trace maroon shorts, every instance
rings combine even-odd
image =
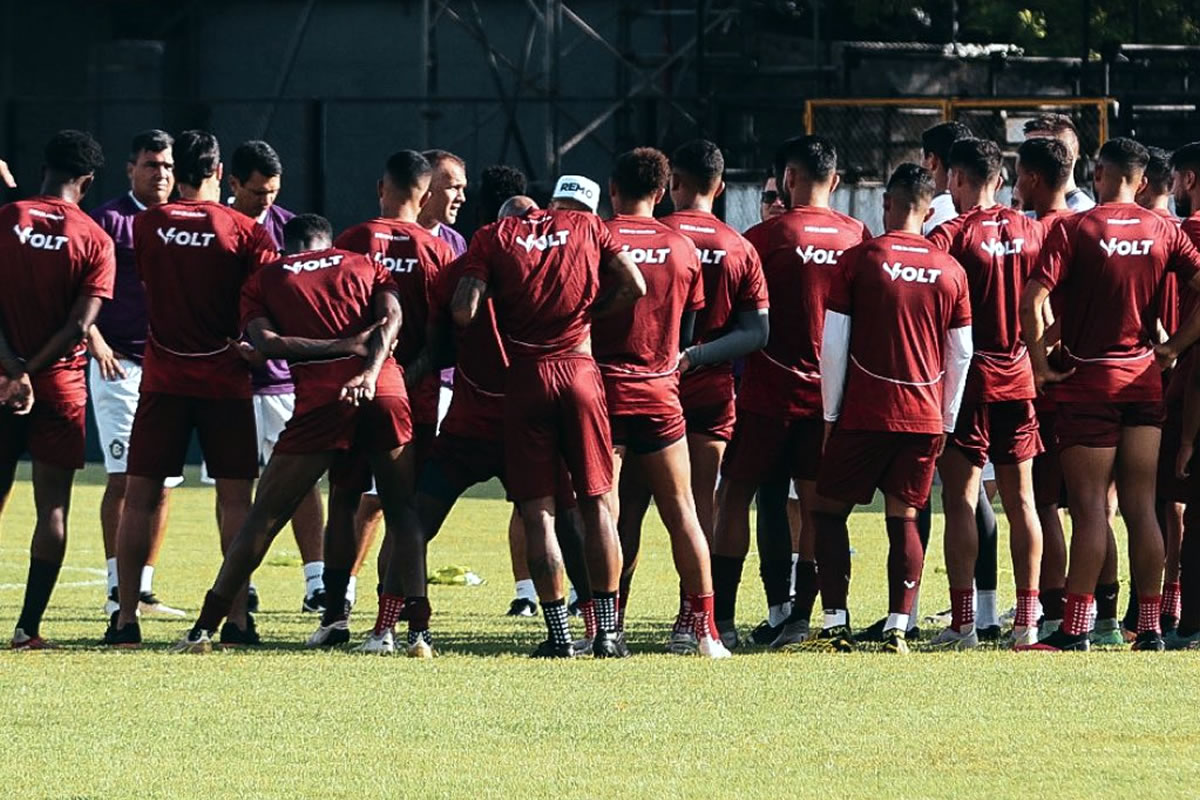
[[[1035,503],[1038,507],[1053,505],[1066,506],[1066,492],[1057,445],[1056,426],[1056,409],[1040,412],[1037,416],[1040,437],[1045,445],[1044,450],[1033,459],[1033,476]]]
[[[665,416],[638,415],[618,415],[610,417],[611,434],[613,445],[624,447],[633,455],[646,455],[658,452],[683,439],[687,432],[685,417],[681,414]]]
[[[743,482],[757,486],[782,473],[795,480],[808,481],[816,480],[822,463],[822,449],[825,426],[822,417],[789,419],[770,417],[752,412],[743,411],[738,414],[733,437],[722,463],[721,474],[723,478]]]
[[[291,418],[285,427],[275,448],[275,453],[299,455],[337,451],[328,473],[331,482],[347,490],[364,491],[372,485],[368,455],[373,453],[388,452],[407,444],[412,440],[412,425],[407,397],[401,396],[383,396],[359,406],[338,402],[325,405]]]
[[[737,418],[734,399],[730,398],[726,402],[695,408],[685,408],[684,413],[688,435],[700,435],[722,441],[728,442],[732,439]]]
[[[84,467],[86,431],[86,400],[76,403],[38,401],[35,394],[35,401],[30,414],[18,416],[7,409],[0,408],[0,464],[14,464],[26,451],[34,461],[67,470],[77,470]]]
[[[509,370],[505,409],[504,441],[506,470],[511,497],[518,502],[556,495],[561,462],[566,463],[576,495],[582,497],[598,497],[611,490],[613,473],[612,442],[603,381],[593,358],[589,354],[572,353],[548,358],[515,360]]]
[[[141,392],[130,435],[127,475],[163,479],[181,474],[193,431],[197,435],[209,475],[217,479],[238,479],[253,480],[258,474],[258,443],[252,398],[224,399],[204,398],[153,392]]]
[[[989,460],[995,465],[1011,465],[1031,460],[1043,450],[1036,414],[1031,399],[982,403],[964,403],[958,416],[956,429],[947,442],[961,451],[973,465],[982,468]]]
[[[857,504],[871,503],[876,489],[898,498],[910,506],[921,509],[928,502],[939,450],[944,436],[935,434],[876,431],[845,430],[839,427],[834,429],[825,448],[817,489],[820,496]]]
[[[443,432],[435,439],[430,457],[418,467],[417,490],[452,504],[469,487],[498,476],[504,482],[504,451],[502,442],[463,437]]]
[[[1122,428],[1145,426],[1161,427],[1164,419],[1164,408],[1161,401],[1147,402],[1101,403],[1058,402],[1055,428],[1060,452],[1072,446],[1099,448],[1117,447]]]
[[[1191,482],[1176,477],[1175,471],[1180,442],[1182,438],[1183,420],[1182,397],[1179,402],[1173,402],[1166,406],[1159,454],[1157,484],[1157,495],[1160,500],[1183,503],[1192,502],[1193,492],[1189,486]]]

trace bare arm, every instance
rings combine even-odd
[[[1041,392],[1045,385],[1056,383],[1068,377],[1074,370],[1063,373],[1057,372],[1050,367],[1047,354],[1045,314],[1044,310],[1051,291],[1038,280],[1031,280],[1026,285],[1022,294],[1019,309],[1023,338],[1027,347],[1034,372],[1036,388]]]
[[[353,355],[365,357],[369,354],[368,342],[375,329],[382,324],[378,322],[355,336],[336,339],[316,339],[281,335],[274,328],[270,320],[264,317],[257,317],[247,324],[247,334],[255,350],[267,358],[301,361]]]
[[[467,276],[460,279],[456,287],[451,303],[452,316],[456,325],[462,328],[467,328],[476,317],[487,295],[488,286],[485,282],[477,278]]]
[[[85,334],[94,323],[102,304],[102,299],[98,297],[82,296],[77,299],[68,313],[67,318],[62,327],[54,333],[38,352],[25,363],[24,370],[31,374],[36,374],[69,353],[82,342]]]
[[[377,293],[374,304],[376,317],[378,324],[372,330],[367,344],[368,350],[365,366],[360,374],[346,383],[343,387],[339,397],[344,401],[357,405],[361,402],[371,400],[374,396],[376,381],[386,359],[394,349],[400,329],[402,314],[398,296],[394,292],[387,291]]]
[[[17,415],[23,415],[31,412],[34,399],[31,380],[22,363],[11,349],[1,330],[0,333],[0,405],[9,408]]]
[[[605,271],[611,274],[615,280],[615,285],[607,294],[596,301],[592,308],[592,317],[597,319],[627,310],[646,294],[647,289],[644,277],[632,259],[626,253],[619,253],[604,265]]]

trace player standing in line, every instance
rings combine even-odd
[[[504,447],[509,490],[521,508],[531,573],[537,587],[549,636],[533,654],[539,657],[573,657],[562,575],[562,559],[555,535],[556,493],[563,461],[567,466],[583,517],[587,558],[597,620],[592,654],[602,657],[620,656],[617,638],[617,594],[622,563],[620,545],[607,496],[613,486],[612,446],[602,378],[591,352],[591,320],[622,312],[646,294],[646,284],[637,266],[613,241],[608,229],[594,214],[564,209],[564,201],[555,199],[548,210],[507,218],[476,233],[466,257],[467,263],[451,304],[457,325],[467,327],[478,314],[489,291],[511,361],[505,402]],[[590,192],[594,203],[598,186],[560,181],[555,193]],[[601,293],[601,277],[608,281]]]
[[[889,548],[887,564],[889,602],[883,637],[885,651],[905,653],[910,609],[921,579],[924,556],[917,525],[917,513],[928,501],[936,461],[956,421],[972,353],[970,294],[966,274],[951,256],[932,246],[920,233],[935,191],[931,171],[913,164],[902,164],[891,174],[883,199],[886,233],[843,254],[827,301],[821,359],[823,409],[828,431],[817,489],[820,498],[813,514],[824,620],[823,629],[807,643],[814,648],[845,652],[854,649],[847,602],[851,568],[847,517],[855,504],[870,503],[877,488],[883,492]]]
[[[1022,327],[1039,386],[1058,383],[1056,432],[1074,520],[1063,625],[1031,648],[1042,650],[1088,650],[1089,608],[1105,556],[1108,486],[1115,473],[1120,508],[1130,534],[1131,570],[1138,576],[1139,616],[1135,650],[1161,650],[1160,617],[1164,547],[1155,512],[1155,480],[1163,414],[1160,363],[1170,363],[1200,335],[1200,314],[1192,315],[1166,343],[1155,347],[1158,309],[1167,270],[1177,273],[1180,281],[1200,287],[1200,254],[1178,227],[1132,202],[1142,185],[1149,153],[1133,139],[1115,138],[1102,146],[1094,180],[1101,205],[1058,222],[1046,238],[1037,269],[1024,290],[1021,306]],[[1045,351],[1042,305],[1057,286],[1063,290],[1062,343],[1066,372],[1050,368]]]
[[[1080,142],[1077,129],[1070,117],[1062,114],[1050,113],[1038,116],[1026,122],[1023,129],[1026,139],[1045,137],[1059,139],[1069,150],[1071,161],[1071,168],[1065,189],[1065,194],[1068,206],[1071,211],[1078,212],[1089,210],[1097,204],[1094,199],[1076,185],[1074,174],[1075,166],[1080,156]]]
[[[759,254],[771,299],[770,338],[763,349],[749,355],[737,400],[737,422],[722,468],[713,556],[716,621],[726,645],[737,645],[734,618],[738,586],[749,545],[749,505],[757,489],[773,476],[787,475],[795,480],[806,515],[811,515],[823,439],[819,366],[822,324],[826,300],[843,252],[869,238],[863,224],[830,208],[830,199],[838,184],[836,149],[830,141],[817,135],[790,139],[782,149],[786,165],[782,189],[790,198],[788,211],[750,229],[745,236]],[[781,607],[789,601],[789,583],[781,583],[782,596],[768,597],[770,625],[785,623],[771,646],[779,647],[804,640],[818,587],[811,520],[806,518],[801,528],[800,557],[796,567],[796,599],[789,614],[779,621]]]
[[[104,300],[112,297],[116,267],[113,241],[78,206],[104,161],[100,146],[89,134],[67,129],[54,135],[45,147],[43,178],[38,196],[0,207],[0,335],[0,512],[10,495],[19,458],[27,451],[33,460],[32,480],[36,513],[24,600],[11,642],[12,649],[44,649],[54,646],[41,636],[40,625],[65,557],[68,517],[74,475],[84,464],[87,391],[83,339],[94,322]]]
[[[275,203],[281,189],[282,165],[276,152],[267,142],[253,140],[242,143],[234,150],[230,162],[229,184],[232,191],[231,206],[266,227],[279,253],[284,250],[283,226],[296,215]],[[265,465],[270,459],[271,453],[295,407],[295,386],[285,359],[268,359],[263,362],[251,361],[251,374],[260,463]],[[303,564],[305,592],[300,610],[319,613],[324,610],[323,549],[324,509],[319,487],[315,485],[301,501],[292,520],[292,529]],[[259,601],[257,592],[251,583],[250,611],[256,611]]]
[[[934,646],[953,649],[977,648],[973,582],[979,551],[976,511],[983,466],[991,460],[1010,527],[1010,539],[1017,600],[1012,644],[1031,644],[1037,641],[1038,591],[1043,538],[1034,500],[1032,461],[1042,450],[1033,403],[1035,391],[1031,366],[1019,331],[1018,306],[1022,289],[1037,260],[1045,230],[1035,220],[996,202],[995,191],[1002,166],[1002,152],[993,141],[962,138],[951,146],[948,161],[951,197],[961,215],[937,227],[928,237],[933,245],[951,254],[965,270],[971,294],[973,356],[957,424],[939,461],[946,528],[944,550],[951,597],[952,623],[932,640]]]
[[[93,406],[100,443],[103,449],[107,480],[100,507],[100,519],[107,570],[106,618],[119,608],[116,547],[119,525],[124,506],[129,439],[139,396],[142,360],[147,336],[146,294],[136,268],[133,246],[133,218],[144,209],[166,203],[174,187],[172,137],[162,130],[147,130],[133,137],[127,169],[131,189],[90,212],[93,219],[114,241],[117,264],[113,298],[103,305],[85,340],[90,354],[89,392]],[[169,502],[164,499],[159,516],[152,520],[152,537],[149,554],[140,579],[139,612],[183,616],[183,612],[163,604],[153,591],[153,574],[166,529]],[[166,480],[167,489],[181,484],[181,475]]]
[[[165,500],[164,479],[180,474],[193,432],[198,436],[210,475],[215,479],[222,550],[229,545],[249,513],[253,481],[257,475],[256,437],[249,370],[233,340],[241,334],[236,306],[243,282],[254,271],[278,257],[267,229],[220,202],[222,167],[218,142],[212,134],[196,130],[183,132],[174,144],[175,172],[180,199],[143,211],[133,222],[137,270],[146,288],[149,328],[139,400],[130,441],[125,508],[118,533],[118,571],[120,610],[113,614],[103,642],[110,645],[139,646],[142,638],[136,615],[140,577],[153,537],[153,522]],[[242,592],[220,634],[225,644],[256,644],[259,640]]]
[[[1172,498],[1185,503],[1184,526],[1179,557],[1180,608],[1176,630],[1166,632],[1164,638],[1167,649],[1185,649],[1200,646],[1200,496],[1197,492],[1197,476],[1200,472],[1192,463],[1196,439],[1200,431],[1200,387],[1196,384],[1200,371],[1196,367],[1198,350],[1193,346],[1182,354],[1173,370],[1166,394],[1168,427],[1174,414],[1179,414],[1175,476]],[[1192,142],[1174,151],[1170,160],[1175,211],[1183,218],[1182,231],[1200,249],[1200,142]],[[1189,286],[1183,286],[1180,292],[1181,315],[1185,319],[1195,313],[1200,303],[1200,295]]]
[[[241,290],[241,319],[254,348],[267,358],[288,358],[296,383],[296,412],[288,421],[266,467],[249,515],[231,544],[195,624],[176,649],[187,653],[211,650],[212,635],[267,552],[271,542],[327,469],[338,490],[348,481],[353,489],[364,475],[358,464],[365,457],[377,479],[388,520],[401,529],[410,513],[412,462],[404,447],[411,438],[411,425],[402,373],[390,355],[402,320],[394,276],[381,264],[362,255],[331,248],[332,229],[325,218],[307,214],[291,219],[284,228],[286,256],[254,273]],[[413,613],[428,613],[422,540],[419,552],[406,553],[409,572],[402,579]],[[346,518],[333,528],[352,531],[352,506],[342,504]]]

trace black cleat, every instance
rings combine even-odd
[[[303,600],[301,609],[302,613],[323,613],[326,605],[326,597],[325,590],[321,588],[306,596]]]
[[[1089,634],[1071,635],[1059,628],[1034,644],[1015,648],[1019,651],[1063,652],[1070,651],[1088,651],[1090,647]]]
[[[823,629],[800,645],[800,649],[812,651],[837,652],[854,652],[856,644],[856,639],[849,625],[838,625]],[[886,641],[881,630],[879,642]]]
[[[245,629],[240,628],[227,620],[221,629],[219,641],[222,647],[257,646],[261,644],[261,638],[257,632],[253,615],[247,614],[247,624]]]
[[[769,620],[764,620],[750,632],[750,638],[756,646],[769,646],[778,636],[784,625],[773,626],[769,624]]]
[[[1161,630],[1164,635],[1176,631],[1178,624],[1178,618],[1169,614],[1162,614],[1160,617],[1160,626]]]
[[[548,638],[540,644],[531,654],[530,658],[541,659],[570,659],[575,657],[575,652],[572,643],[561,644],[557,644]]]
[[[1131,650],[1140,651],[1163,651],[1165,648],[1163,637],[1157,632],[1148,630],[1138,633],[1131,646]]]
[[[538,607],[536,603],[526,598],[515,598],[512,601],[506,615],[512,617],[522,617],[529,618],[536,617],[538,613]]]
[[[920,627],[914,625],[906,631],[905,636],[906,641],[912,642],[919,641],[922,636],[922,631]]]
[[[902,635],[899,629],[891,629],[883,633],[883,645],[882,649],[884,652],[898,654],[906,654],[910,652],[907,644],[907,634]]]
[[[256,588],[252,585],[248,589],[247,611],[250,613],[258,613],[260,608],[260,599]]]
[[[139,648],[142,643],[139,623],[135,621],[117,629],[118,612],[113,612],[102,642],[103,647]]]
[[[884,630],[887,620],[886,616],[878,620],[870,626],[854,635],[855,642],[876,643],[882,643],[885,641]],[[921,635],[921,631],[918,626],[914,625],[907,630],[905,637],[907,641],[915,641],[920,639]]]
[[[997,624],[984,627],[980,627],[975,630],[980,641],[995,642],[1000,641],[1002,634],[1001,626]]]
[[[593,641],[592,652],[593,658],[628,658],[631,654],[626,643],[624,633],[598,632]]]

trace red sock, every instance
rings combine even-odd
[[[1175,619],[1178,620],[1181,613],[1181,584],[1178,582],[1168,582],[1164,584],[1162,599],[1162,613]]]
[[[689,595],[688,600],[691,609],[692,629],[695,636],[699,639],[710,637],[716,639],[719,635],[716,629],[713,612],[713,594],[705,594]]]
[[[961,632],[966,625],[973,625],[975,620],[974,605],[974,592],[973,588],[960,589],[950,588],[952,621],[950,627],[957,632]]]
[[[374,635],[381,635],[386,631],[391,630],[396,624],[404,607],[405,598],[400,595],[385,593],[380,594],[377,617],[374,629]]]
[[[846,609],[851,570],[848,529],[844,516],[814,512],[812,516],[815,530],[815,546],[818,566],[817,574],[823,608],[830,609]]]
[[[1090,594],[1081,594],[1067,593],[1062,626],[1063,633],[1075,636],[1087,634],[1089,627],[1089,610],[1094,597]]]
[[[692,627],[692,596],[681,594],[679,608],[675,622],[672,630],[673,634],[686,633],[691,631]]]
[[[885,521],[889,542],[889,550],[887,562],[889,606],[889,613],[909,615],[920,583],[923,568],[924,552],[920,539],[917,518],[887,517]]]
[[[1152,631],[1156,633],[1161,633],[1160,622],[1160,616],[1162,608],[1162,595],[1153,595],[1151,596],[1140,596],[1138,604],[1139,610],[1137,628],[1137,633]]]
[[[1017,604],[1014,625],[1024,626],[1028,627],[1036,624],[1039,593],[1037,589],[1019,590],[1017,592]]]
[[[595,606],[593,600],[589,599],[580,603],[579,606],[580,613],[585,625],[585,635],[589,640],[595,637],[597,630],[597,620]]]

